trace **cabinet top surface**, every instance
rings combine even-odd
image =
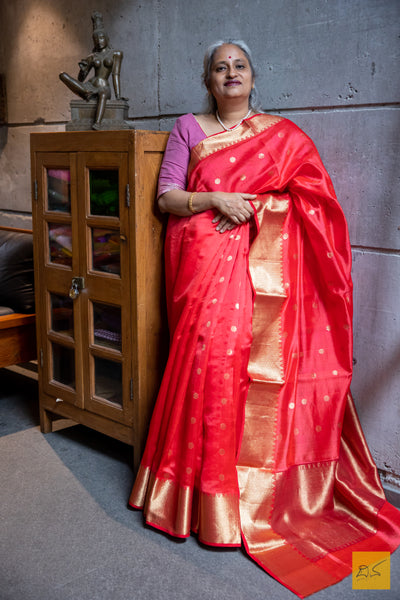
[[[166,141],[170,132],[162,131],[132,130],[83,131],[61,132],[35,132],[30,134],[31,151],[61,151],[65,152],[72,151],[126,151],[135,145],[144,143],[146,147],[154,145],[154,151],[160,150],[164,150]]]

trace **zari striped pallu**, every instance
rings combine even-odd
[[[351,573],[352,551],[393,551],[400,542],[400,513],[386,501],[378,475],[361,429],[350,392],[352,365],[352,310],[351,253],[345,219],[328,176],[312,141],[290,121],[276,116],[255,115],[235,130],[207,137],[193,149],[189,168],[188,191],[229,191],[255,193],[256,220],[220,235],[212,222],[215,212],[208,211],[185,218],[170,215],[166,243],[166,270],[168,313],[171,336],[170,354],[150,428],[147,444],[129,503],[143,509],[147,523],[178,537],[188,537],[193,530],[203,543],[218,546],[240,546],[242,541],[249,555],[266,571],[302,598],[335,583]]]

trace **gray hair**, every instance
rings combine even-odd
[[[253,79],[255,79],[256,75],[255,69],[253,63],[251,52],[249,48],[245,42],[241,40],[228,40],[224,41],[220,40],[209,46],[204,57],[203,83],[209,91],[209,83],[212,65],[215,53],[220,47],[226,44],[236,45],[245,55],[249,63]],[[254,84],[254,86],[249,97],[249,108],[257,112],[260,108],[257,89]],[[217,110],[217,104],[213,95],[209,92],[208,97],[208,112],[215,114]]]

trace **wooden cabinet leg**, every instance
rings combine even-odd
[[[139,446],[136,443],[133,447],[133,468],[135,475],[139,469],[141,457],[140,450]]]
[[[40,429],[43,434],[50,433],[52,432],[52,419],[49,412],[46,410],[42,408],[40,408]]]

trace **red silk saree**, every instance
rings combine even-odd
[[[167,303],[171,337],[170,354],[151,424],[147,444],[129,503],[143,509],[147,523],[178,537],[187,537],[193,530],[204,544],[239,547],[243,541],[247,552],[261,567],[302,598],[340,580],[351,573],[352,551],[393,551],[400,543],[400,513],[385,500],[378,474],[361,430],[350,392],[352,365],[352,309],[351,254],[345,219],[328,176],[310,139],[292,123],[277,116],[257,115],[247,120],[236,130],[207,137],[192,150],[188,190],[242,191],[256,194],[254,221],[221,235],[212,223],[214,211],[208,211],[186,218],[170,216],[166,242]]]

